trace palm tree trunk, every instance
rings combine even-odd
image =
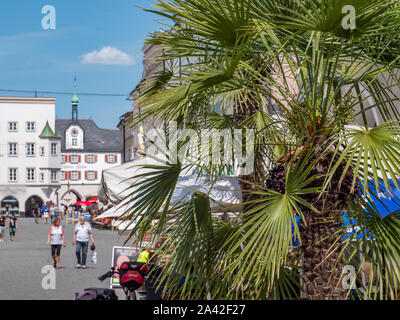
[[[307,226],[302,221],[300,229],[302,244],[300,248],[300,258],[303,268],[301,274],[302,298],[313,300],[342,300],[346,298],[347,291],[341,287],[340,278],[344,266],[341,260],[338,260],[340,247],[334,243],[338,236],[340,236],[341,224],[337,217],[329,217],[317,216],[313,211],[303,212],[307,222]]]

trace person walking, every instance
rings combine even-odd
[[[0,242],[2,243],[4,242],[4,238],[6,225],[6,217],[5,217],[3,212],[0,212]]]
[[[47,219],[48,221],[49,215],[48,208],[46,208],[43,213],[43,218],[45,222],[46,225],[47,223]]]
[[[15,215],[15,213],[12,213],[10,218],[9,216],[8,229],[9,227],[10,239],[11,241],[15,241],[15,237],[16,231],[18,228],[18,220]]]
[[[50,211],[51,222],[52,224],[56,216],[56,210],[54,204],[51,204],[49,211]]]
[[[62,204],[59,206],[59,211],[61,219],[64,219],[66,207]]]
[[[39,224],[38,220],[38,216],[40,216],[40,209],[38,204],[37,203],[33,209],[32,208],[32,213],[34,217],[35,223],[38,224]]]
[[[96,245],[95,244],[94,238],[91,227],[89,223],[85,221],[85,217],[80,215],[79,221],[76,225],[74,231],[73,239],[72,244],[74,247],[76,243],[76,251],[77,263],[76,267],[78,268],[86,269],[86,264],[88,247],[89,239],[91,240],[92,245]]]
[[[5,216],[8,218],[10,215],[10,213],[8,205],[6,203],[5,208],[5,213],[6,211]]]
[[[64,230],[62,226],[60,224],[60,220],[57,216],[53,221],[53,225],[50,228],[48,235],[47,244],[47,246],[51,245],[51,253],[53,260],[54,264],[54,268],[58,269],[59,268],[60,260],[60,255],[62,244],[65,248],[66,247],[66,243],[65,239]]]

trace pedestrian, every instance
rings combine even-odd
[[[18,229],[18,220],[15,215],[15,213],[12,213],[10,218],[9,219],[8,225],[10,236],[10,240],[12,241],[16,240],[15,239],[16,230]]]
[[[47,223],[47,219],[48,221],[49,215],[48,208],[46,208],[45,210],[44,208],[43,217],[43,218],[45,222],[46,225]]]
[[[80,215],[79,221],[76,225],[74,230],[73,241],[72,240],[73,247],[76,243],[76,251],[77,263],[76,267],[78,268],[86,269],[86,263],[88,247],[89,239],[90,239],[93,246],[95,243],[91,227],[89,223],[85,221],[85,217]]]
[[[6,203],[5,208],[6,213],[5,216],[8,217],[9,217],[10,213],[8,205]]]
[[[54,204],[51,204],[49,211],[50,211],[51,223],[53,223],[54,219],[56,216],[56,212]]]
[[[60,212],[61,219],[64,219],[66,207],[62,204],[61,204],[59,208],[59,214]]]
[[[147,246],[139,255],[137,262],[146,263],[148,263],[150,258],[151,250],[152,252],[152,247],[148,246]]]
[[[37,219],[40,214],[40,211],[39,206],[40,205],[36,204],[34,210],[33,208],[32,213],[34,217],[34,219],[36,224],[39,224],[38,219]]]
[[[0,242],[3,243],[4,241],[4,237],[6,225],[6,217],[5,217],[3,212],[0,212]]]
[[[54,268],[58,269],[59,268],[60,260],[60,255],[62,244],[65,248],[66,247],[66,243],[65,239],[64,230],[62,226],[60,224],[60,220],[57,216],[53,221],[53,225],[50,228],[48,235],[47,244],[47,246],[51,245],[51,253],[53,260],[54,264]]]

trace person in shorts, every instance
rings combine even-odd
[[[50,228],[48,235],[47,246],[51,245],[51,253],[53,260],[54,264],[54,268],[58,269],[59,268],[60,260],[60,256],[61,248],[62,246],[66,247],[66,242],[63,228],[60,224],[60,218],[56,217],[53,221],[53,225]]]
[[[46,208],[43,213],[43,218],[45,222],[46,225],[48,222],[47,223],[49,216],[48,208]]]
[[[18,220],[15,215],[15,213],[12,213],[10,218],[9,216],[8,229],[9,227],[10,239],[12,241],[16,240],[15,239],[16,230],[18,229]]]
[[[4,237],[6,225],[6,217],[5,217],[3,212],[0,212],[0,242],[4,242]]]

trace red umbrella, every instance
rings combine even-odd
[[[92,203],[96,203],[95,202],[99,201],[98,197],[95,197],[95,198],[88,200]]]
[[[76,205],[80,205],[91,206],[92,204],[92,202],[88,201],[80,201],[76,202]]]

